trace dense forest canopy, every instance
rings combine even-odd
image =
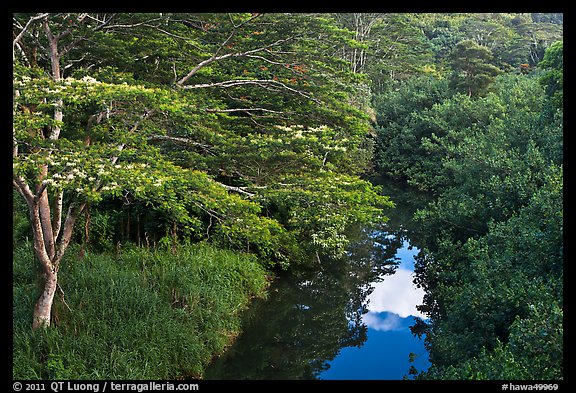
[[[528,29],[537,19],[499,14],[463,20],[459,30],[469,34],[454,42],[441,58],[445,59],[443,76],[419,74],[374,97],[377,136],[376,165],[380,173],[402,179],[434,196],[434,201],[415,214],[424,247],[416,262],[417,284],[425,289],[424,303],[418,308],[431,318],[412,327],[415,334],[425,334],[432,367],[418,378],[456,379],[563,379],[563,45],[560,25],[550,24]],[[435,26],[454,26],[446,21]]]
[[[177,251],[181,245],[207,242],[216,247],[254,255],[269,271],[317,265],[323,256],[345,254],[349,226],[386,221],[386,211],[395,206],[384,190],[367,180],[376,174],[399,179],[428,192],[435,200],[418,214],[426,246],[420,255],[417,282],[428,291],[422,309],[431,319],[414,327],[417,334],[425,333],[433,367],[420,378],[562,378],[562,279],[563,73],[562,14],[520,13],[21,13],[13,15],[13,168],[15,245],[30,237],[43,279],[33,318],[33,328],[48,327],[61,264],[70,245],[94,253],[120,253],[128,245]]]

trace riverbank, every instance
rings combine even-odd
[[[430,197],[400,181],[382,177],[370,179],[373,184],[381,186],[383,195],[390,195],[396,206],[383,211],[389,220],[363,225],[350,226],[346,234],[349,243],[345,254],[338,258],[331,258],[324,255],[316,257],[319,264],[310,269],[294,269],[279,275],[270,288],[270,295],[264,300],[256,300],[243,315],[243,332],[228,351],[206,369],[205,380],[261,380],[358,379],[399,380],[410,377],[412,368],[420,372],[430,365],[422,340],[411,333],[410,326],[415,323],[415,317],[423,317],[415,308],[422,302],[423,292],[413,285],[412,279],[414,255],[418,252],[417,226],[412,221],[413,212],[425,206]]]
[[[53,326],[45,330],[31,331],[32,310],[39,293],[39,282],[33,267],[31,247],[16,247],[13,252],[13,378],[26,380],[43,379],[75,379],[80,380],[103,379],[172,379],[201,377],[205,368],[213,357],[223,352],[240,332],[240,315],[254,297],[264,297],[267,287],[266,272],[253,256],[226,251],[202,244],[179,246],[176,252],[140,249],[125,250],[116,255],[86,253],[81,261],[73,251],[69,253],[60,270],[60,290],[56,296],[53,311]]]

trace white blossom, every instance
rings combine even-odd
[[[88,83],[101,83],[94,78],[90,76],[83,76],[85,77],[81,78],[81,81]]]

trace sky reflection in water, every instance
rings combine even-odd
[[[427,318],[417,310],[415,306],[422,303],[424,291],[413,284],[414,255],[418,254],[418,249],[410,248],[409,241],[404,241],[403,247],[398,249],[396,256],[400,261],[395,273],[374,284],[374,291],[369,295],[368,312],[362,316],[362,321],[368,328],[367,339],[361,347],[349,347],[343,348],[335,359],[329,362],[330,368],[319,375],[319,379],[365,379],[393,380],[402,379],[407,374],[410,366],[409,357],[410,352],[418,355],[413,364],[420,372],[430,366],[423,340],[413,336],[409,328],[414,322],[416,317]]]
[[[321,264],[309,270],[301,269],[279,277],[273,282],[266,299],[256,299],[243,314],[242,333],[228,350],[207,368],[204,379],[255,379],[262,380],[351,379],[400,380],[407,376],[412,364],[420,372],[429,368],[428,357],[423,341],[412,335],[410,328],[421,315],[415,307],[422,303],[423,292],[413,285],[414,256],[419,250],[415,247],[410,249],[410,244],[418,245],[418,226],[412,222],[413,213],[427,202],[426,198],[410,189],[400,188],[386,181],[386,189],[398,206],[385,213],[390,220],[370,227],[351,227],[348,234],[351,241],[346,256],[336,259],[316,255],[313,261]],[[409,362],[410,352],[417,355],[414,363]]]

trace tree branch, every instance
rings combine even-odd
[[[257,195],[257,194],[249,192],[245,190],[245,187],[241,187],[231,186],[218,182],[216,182],[217,184],[226,189],[230,191],[238,192],[239,193],[245,195],[249,197],[253,197]]]
[[[121,24],[113,25],[107,25],[112,18],[115,14],[110,18],[110,19],[98,27],[99,28],[105,29],[122,28],[132,28],[140,26],[142,26],[153,27],[147,25],[152,22],[157,21],[165,20],[167,18],[165,17],[161,17],[155,18],[137,23],[126,25],[119,25]]]
[[[64,190],[59,190],[54,200],[54,204],[53,209],[54,213],[54,217],[52,222],[53,226],[52,230],[54,239],[58,239],[62,223],[62,216],[63,202]]]
[[[19,42],[22,38],[32,23],[38,20],[45,18],[50,14],[48,13],[44,13],[40,14],[40,13],[35,16],[31,17],[27,23],[22,29],[20,33],[14,38],[13,43],[13,50],[15,49],[14,48]]]
[[[181,87],[185,83],[202,68],[214,62],[222,60],[229,58],[238,57],[247,57],[255,53],[263,51],[268,51],[269,48],[279,45],[288,41],[293,38],[291,37],[284,39],[278,40],[272,43],[265,46],[250,50],[242,52],[238,52],[225,54],[219,56],[217,55],[232,37],[232,33],[220,46],[213,56],[199,63],[184,77],[179,80],[176,84]]]
[[[23,177],[15,174],[13,176],[13,185],[20,193],[25,199],[29,207],[32,208],[34,201],[34,195]]]
[[[283,83],[276,80],[270,79],[255,79],[253,80],[231,80],[227,81],[210,83],[180,86],[179,87],[183,89],[193,89],[202,88],[219,87],[226,88],[245,85],[257,85],[266,89],[271,89],[272,85],[277,87],[291,92],[311,100],[319,104],[321,103],[320,101],[311,96],[312,95],[303,91],[292,88]]]
[[[197,146],[205,149],[209,149],[213,147],[212,146],[193,141],[191,139],[187,138],[162,135],[155,134],[148,137],[148,140],[165,140],[169,141],[182,143],[194,146]]]
[[[222,113],[241,112],[245,112],[249,114],[252,114],[249,112],[255,111],[259,111],[277,114],[287,114],[287,112],[281,111],[277,111],[264,108],[245,108],[223,109],[213,109],[207,108],[203,110],[207,111],[205,112],[216,113]]]
[[[114,18],[114,17],[118,14],[114,13],[107,19],[105,14],[102,21],[88,14],[87,17],[99,23],[101,23],[92,30],[96,31],[99,30],[107,26]]]
[[[57,270],[60,262],[68,246],[72,237],[74,225],[77,218],[80,214],[86,205],[85,201],[79,204],[77,202],[73,202],[69,206],[65,222],[64,223],[60,239],[57,247],[55,256],[53,260],[53,267]]]

